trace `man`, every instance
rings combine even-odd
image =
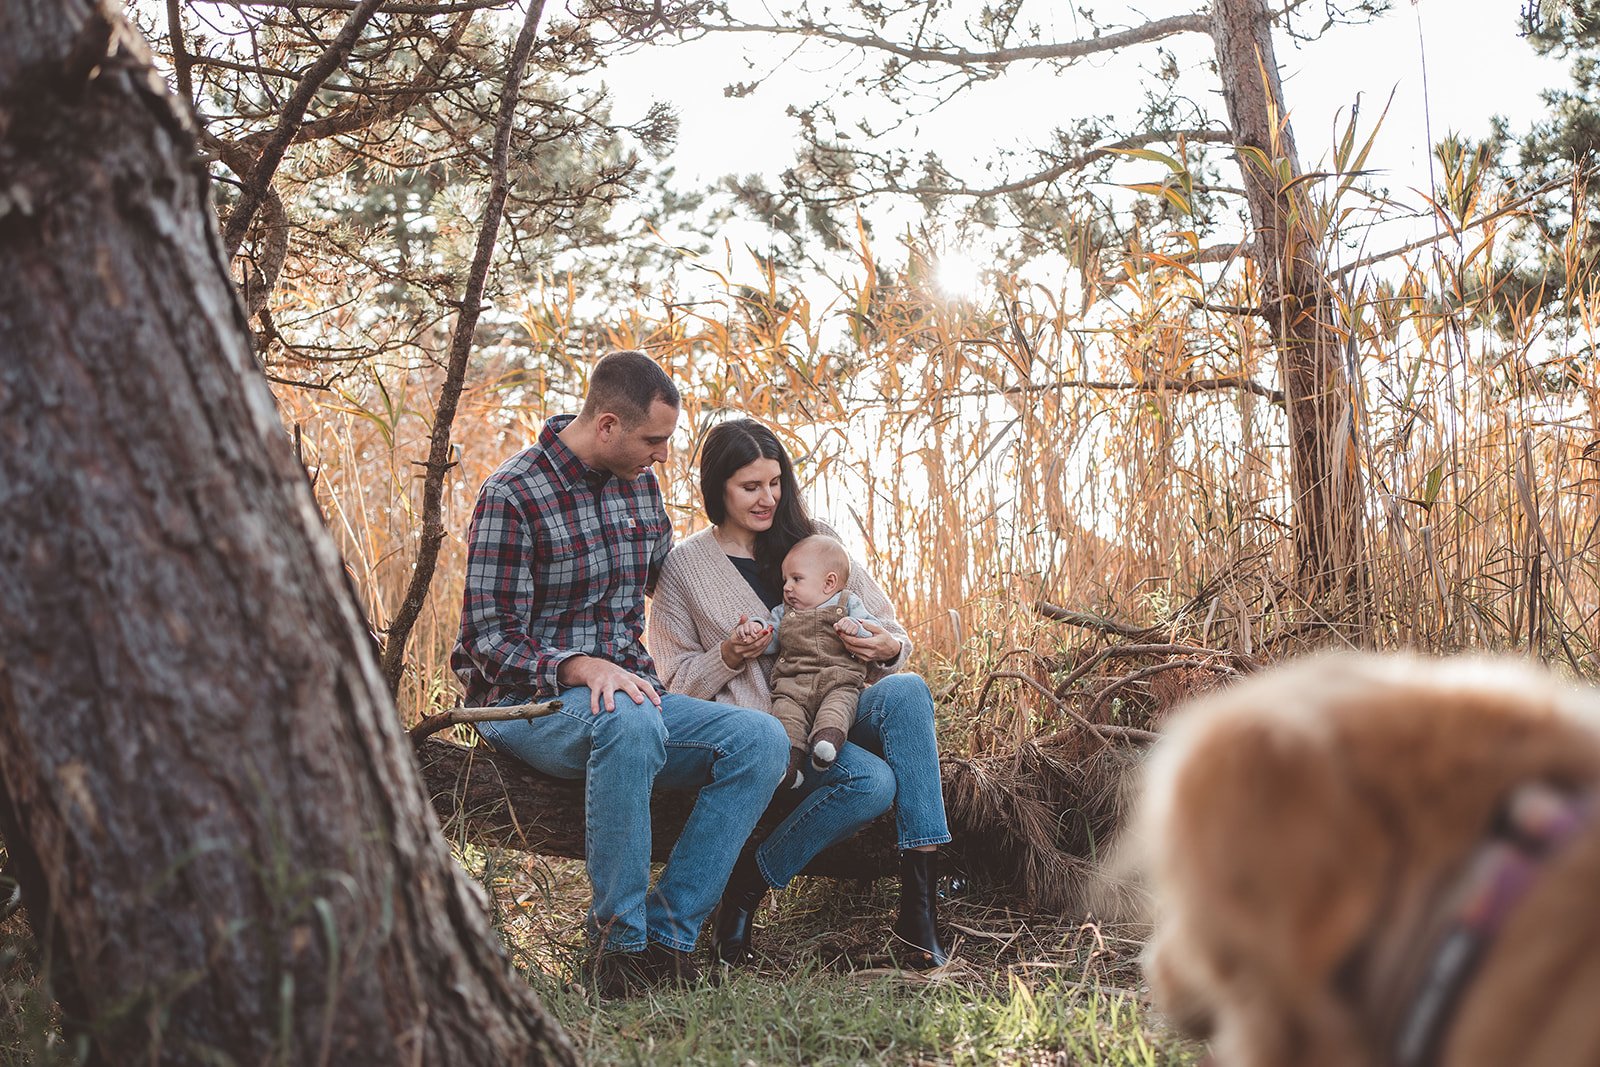
[[[641,352],[610,353],[596,364],[581,413],[549,419],[536,443],[508,460],[482,486],[471,525],[461,631],[451,662],[471,705],[514,703],[559,694],[562,709],[541,719],[479,724],[479,733],[494,747],[549,775],[586,779],[586,862],[593,894],[587,929],[598,950],[595,979],[604,994],[626,994],[660,981],[697,979],[691,956],[700,927],[718,899],[740,850],[788,765],[788,741],[778,720],[759,712],[664,692],[643,643],[644,601],[671,544],[672,532],[652,465],[666,460],[679,413],[679,392],[661,369]],[[693,811],[653,891],[649,889],[651,841],[649,802],[652,786],[700,789]]]

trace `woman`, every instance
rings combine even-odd
[[[815,856],[895,806],[900,857],[900,906],[894,932],[903,957],[920,970],[947,962],[936,932],[936,846],[950,840],[943,804],[931,693],[920,676],[897,672],[910,654],[910,642],[883,591],[859,563],[851,564],[848,586],[883,625],[867,623],[861,636],[840,636],[849,651],[869,664],[869,684],[859,698],[855,723],[833,766],[822,774],[811,774],[784,798],[799,803],[760,847],[741,856],[712,920],[712,958],[737,965],[750,957],[752,920],[769,888],[783,888]],[[701,490],[711,527],[684,540],[669,554],[655,591],[645,640],[664,682],[671,691],[768,711],[771,707],[765,634],[739,639],[734,632],[742,621],[766,616],[781,600],[780,564],[790,547],[813,532],[833,533],[807,516],[788,454],[770,428],[747,418],[719,425],[707,435],[701,455]]]

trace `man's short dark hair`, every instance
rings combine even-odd
[[[682,406],[679,391],[663,370],[644,353],[632,350],[610,352],[595,365],[581,414],[584,419],[594,419],[607,412],[617,414],[626,426],[632,427],[645,419],[652,404],[658,400],[674,408]]]

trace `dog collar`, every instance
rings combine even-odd
[[[1489,946],[1547,865],[1591,820],[1595,806],[1593,794],[1571,795],[1542,782],[1520,786],[1503,804],[1488,838],[1475,850],[1452,895],[1447,920],[1397,1028],[1392,1047],[1394,1067],[1427,1067],[1434,1063],[1455,1008]]]

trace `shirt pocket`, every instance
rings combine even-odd
[[[558,609],[578,606],[588,599],[597,578],[596,568],[604,559],[604,547],[599,538],[580,529],[561,528],[541,530],[538,540],[537,582],[543,599]]]
[[[621,540],[634,543],[643,542],[651,549],[667,531],[669,524],[664,515],[651,514],[647,515],[629,514],[622,519],[619,532]]]

